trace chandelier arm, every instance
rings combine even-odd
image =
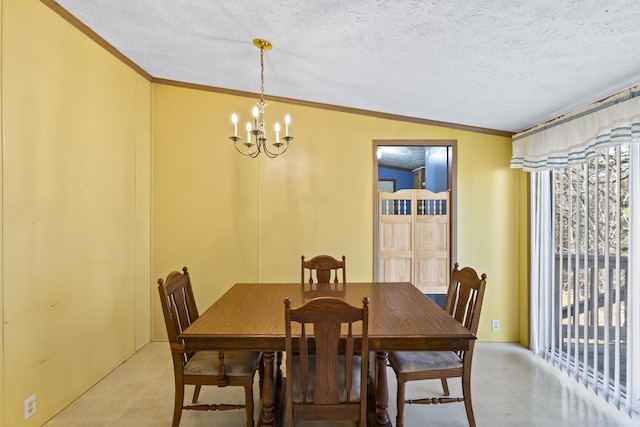
[[[263,151],[264,152],[266,156],[270,158],[274,158],[278,156],[283,153],[273,153],[267,149],[266,144]]]
[[[265,155],[269,158],[274,158],[278,156],[280,154],[274,154],[265,149],[264,151],[263,151]]]
[[[271,158],[274,158],[286,152],[289,146],[289,140],[294,138],[290,137],[287,137],[289,138],[283,138],[285,139],[285,143],[280,143],[280,146],[284,146],[284,148],[283,149],[277,148],[277,152],[273,152],[269,150],[265,144],[263,148],[264,152]]]
[[[262,137],[263,138],[260,138],[258,143],[259,147],[259,151],[263,152],[268,158],[273,158],[277,157],[280,153],[273,153],[267,149],[266,138]]]
[[[241,138],[234,139],[233,137],[230,139],[234,140],[234,146],[235,148],[240,154],[254,158],[260,153],[260,149],[257,145],[255,151],[252,151],[249,147],[257,144],[254,144],[244,143],[245,146],[247,146],[248,151],[244,151],[239,148],[237,141]]]
[[[255,158],[259,155],[261,151],[260,146],[259,144],[256,144],[255,143],[256,147],[255,151],[249,153],[248,151],[245,155],[250,157],[251,158]]]

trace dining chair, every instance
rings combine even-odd
[[[369,297],[363,298],[362,308],[354,307],[338,298],[320,297],[309,301],[297,308],[291,308],[291,298],[285,298],[285,327],[286,375],[286,418],[288,427],[293,427],[299,420],[330,421],[342,420],[349,421],[357,421],[360,427],[366,426],[367,369],[368,361],[368,315]],[[316,351],[311,351],[310,347],[314,347]]]
[[[315,273],[315,282],[320,283],[339,283],[339,278],[338,271],[342,270],[342,283],[346,283],[346,259],[344,255],[342,257],[342,262],[329,255],[318,255],[307,261],[305,261],[305,256],[300,257],[302,261],[301,276],[301,283],[314,283],[314,271]],[[306,278],[306,274],[308,274],[308,279]]]
[[[247,427],[253,427],[253,380],[260,361],[260,352],[248,351],[204,351],[188,352],[178,335],[199,317],[187,267],[183,267],[183,273],[176,271],[170,272],[165,282],[158,278],[158,286],[173,362],[175,386],[175,396],[172,426],[179,427],[182,410],[214,410],[246,409]],[[240,386],[245,388],[245,404],[197,404],[202,384],[220,387]],[[186,384],[196,385],[191,405],[184,405],[184,388]]]
[[[469,350],[460,352],[448,351],[412,351],[408,352],[394,351],[389,353],[389,362],[397,377],[397,412],[396,427],[403,427],[404,403],[429,404],[460,402],[464,402],[469,425],[473,427],[476,425],[472,407],[470,378],[474,343],[471,339]],[[475,335],[477,332],[486,283],[486,275],[482,274],[480,279],[475,270],[469,267],[459,270],[457,262],[453,268],[444,308],[448,313]],[[445,397],[437,397],[405,400],[405,385],[407,381],[423,380],[440,378]],[[463,397],[450,397],[447,378],[461,377]]]

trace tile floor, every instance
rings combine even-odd
[[[612,407],[541,361],[520,345],[500,343],[478,343],[475,350],[472,383],[474,410],[478,427],[535,426],[553,427],[568,426],[640,426],[640,417],[637,413],[631,418]],[[171,426],[173,402],[173,377],[170,353],[166,342],[151,342],[48,422],[45,427]],[[454,403],[443,405],[407,405],[405,411],[405,426],[443,426],[449,427],[468,426],[463,403]],[[183,411],[181,427],[210,426],[245,426],[245,410],[219,412]],[[419,382],[407,384],[407,397],[415,396],[425,391],[436,395],[441,392],[439,381]],[[389,413],[395,425],[395,375],[389,367]],[[224,402],[243,402],[242,388],[226,388]],[[210,387],[202,389],[201,402],[221,391]],[[449,380],[451,394],[460,393],[459,380]],[[256,421],[260,403],[256,383]],[[327,423],[307,423],[306,426],[327,426]],[[332,427],[352,424],[333,423]],[[185,395],[191,398],[191,387]]]

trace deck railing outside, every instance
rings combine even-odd
[[[627,321],[626,317],[627,297],[628,257],[619,256],[572,254],[562,253],[555,256],[556,270],[562,273],[555,281],[556,304],[554,309],[556,345],[560,353],[573,355],[574,360],[580,360],[580,369],[587,369],[601,381],[613,382],[618,374],[621,387],[626,385]],[[557,337],[562,338],[559,343]],[[593,369],[597,365],[597,372]]]

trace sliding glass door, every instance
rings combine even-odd
[[[578,381],[613,403],[630,411],[637,395],[638,344],[630,332],[638,322],[639,267],[637,241],[640,214],[637,210],[638,186],[638,145],[628,143],[603,149],[583,163],[562,169],[532,173],[532,334],[534,350]]]

